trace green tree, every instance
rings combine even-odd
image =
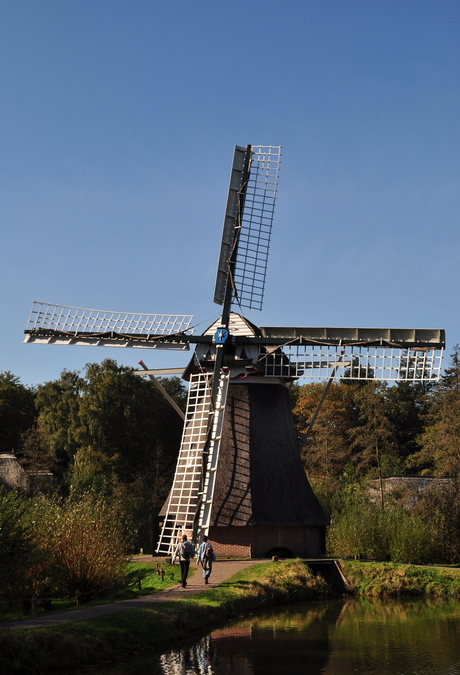
[[[58,471],[62,476],[79,447],[82,433],[80,418],[80,402],[83,380],[77,372],[64,370],[58,380],[48,382],[43,385],[38,386],[36,396],[36,406],[39,413],[36,430],[30,436],[28,440],[35,445],[35,450],[42,444],[44,455],[49,454],[55,463]]]
[[[431,533],[431,562],[458,564],[460,560],[460,496],[458,480],[450,484],[434,484],[421,492],[412,510],[412,515],[421,518]]]
[[[109,498],[121,496],[127,512],[131,512],[138,522],[144,548],[151,548],[156,514],[167,495],[182,434],[182,419],[157,389],[152,382],[135,374],[132,368],[120,366],[110,358],[99,364],[87,364],[83,375],[65,370],[59,379],[38,388],[36,400],[39,415],[36,428],[29,433],[26,444],[29,460],[40,455],[56,468],[62,479],[62,493],[70,491],[83,493],[89,489],[94,489]],[[181,407],[185,402],[185,389],[179,378],[161,380],[164,387]]]
[[[449,367],[445,372],[438,384],[432,388],[428,396],[428,401],[430,408],[426,418],[426,427],[418,439],[421,449],[410,456],[407,461],[408,466],[423,473],[433,473],[437,475],[449,474],[455,476],[460,475],[460,347],[458,344],[454,349]]]
[[[386,385],[382,383],[368,382],[365,387],[359,388],[355,399],[358,407],[359,425],[349,430],[348,434],[351,440],[352,460],[360,475],[369,474],[376,473],[381,481],[384,473],[394,473],[398,465],[395,449],[395,430],[387,414],[385,398]],[[381,488],[382,502],[383,507],[383,488]]]
[[[328,481],[332,481],[340,475],[344,468],[350,460],[350,453],[347,432],[349,425],[350,395],[352,390],[342,384],[332,383],[328,393],[324,400],[308,439],[302,450],[302,456],[308,475],[324,477]],[[311,383],[300,388],[296,398],[296,405],[293,411],[298,433],[301,439],[306,431],[321,399],[325,387],[325,383]]]
[[[37,414],[34,401],[34,390],[23,385],[18,378],[14,376],[10,371],[0,372],[0,451],[6,452],[17,451],[21,448],[23,435],[33,426]]]
[[[385,394],[388,418],[393,426],[398,456],[405,459],[414,453],[420,450],[419,436],[424,430],[426,416],[429,410],[429,404],[427,388],[423,383],[415,383],[404,381],[386,389]]]
[[[159,443],[173,462],[180,442],[182,422],[177,414],[150,381],[136,375],[131,368],[120,366],[113,360],[107,359],[100,364],[88,364],[82,377],[77,372],[64,371],[59,379],[37,387],[36,404],[39,412],[38,425],[34,440],[36,446],[41,444],[47,448],[64,471],[70,466],[86,457],[86,469],[90,458],[105,455],[117,477],[123,480],[131,480],[143,467]],[[174,398],[182,403],[185,391],[176,377],[172,382],[162,382]]]
[[[117,365],[115,361],[107,359],[100,364],[91,364],[87,366],[81,392],[79,413],[80,431],[78,439],[80,448],[90,448],[106,455],[115,463],[117,476],[122,480],[130,480],[144,467],[158,443],[174,460],[180,443],[182,428],[182,422],[178,415],[151,382],[135,374],[131,368]]]
[[[458,344],[454,346],[449,367],[446,369],[441,377],[439,388],[445,391],[460,391],[460,345]]]

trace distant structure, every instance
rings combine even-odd
[[[2,452],[0,455],[0,485],[3,485],[9,489],[16,489],[29,494],[31,490],[31,482],[29,477],[18,461],[15,454],[12,452]]]
[[[381,502],[383,492],[384,496],[391,496],[402,499],[405,506],[409,508],[415,506],[420,495],[426,490],[430,488],[437,487],[441,488],[455,484],[455,478],[448,476],[431,476],[409,475],[393,475],[378,479],[374,479],[368,482],[368,492],[371,499],[376,503]]]
[[[162,524],[157,553],[170,555],[184,532],[197,542],[202,534],[208,534],[221,554],[263,557],[273,554],[313,557],[323,552],[327,520],[304,474],[291,413],[288,387],[297,378],[367,380],[371,379],[421,381],[439,377],[445,338],[443,329],[419,329],[291,327],[258,327],[233,310],[262,309],[281,152],[280,146],[235,146],[213,300],[222,307],[219,319],[201,335],[195,336],[190,328],[192,316],[131,314],[34,303],[26,331],[26,342],[187,350],[196,345],[194,355],[187,369],[148,370],[144,363],[138,373],[156,381],[155,375],[182,374],[190,384],[182,439],[173,485],[162,511]]]

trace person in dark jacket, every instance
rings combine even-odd
[[[183,534],[182,542],[178,544],[174,556],[172,560],[172,565],[178,557],[181,568],[181,585],[184,589],[187,585],[187,578],[189,570],[190,561],[193,556],[195,552],[194,547],[191,543],[187,541],[187,536]]]

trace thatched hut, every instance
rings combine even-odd
[[[27,493],[31,491],[31,483],[28,475],[19,463],[14,453],[12,452],[2,452],[0,455],[0,484],[5,486],[9,489],[17,489]]]

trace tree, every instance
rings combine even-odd
[[[172,477],[182,432],[182,419],[151,382],[135,374],[132,368],[121,366],[109,358],[100,363],[87,364],[83,375],[65,370],[59,379],[38,388],[36,400],[39,413],[37,427],[27,438],[28,461],[39,456],[50,462],[49,468],[56,467],[61,477],[63,495],[71,489],[82,494],[90,488],[109,498],[121,497],[127,512],[131,512],[150,543],[139,543],[146,548],[151,547],[154,518],[167,494]],[[163,386],[179,405],[185,405],[185,389],[178,377],[162,380]]]
[[[445,369],[440,381],[439,388],[445,391],[460,391],[460,345],[458,344],[454,346],[452,354],[449,368]]]
[[[449,474],[455,476],[460,475],[460,346],[456,345],[451,356],[450,366],[445,372],[438,385],[434,386],[429,393],[428,400],[430,407],[427,417],[427,423],[425,429],[418,439],[421,449],[408,458],[408,465],[422,471],[424,473],[433,473],[437,475]]]
[[[37,414],[34,402],[34,390],[23,385],[18,378],[14,376],[10,371],[0,372],[0,451],[5,452],[18,451],[21,447],[23,434],[33,426]]]
[[[64,370],[58,380],[48,382],[43,385],[38,386],[36,396],[36,406],[39,414],[37,422],[37,431],[28,440],[35,443],[35,450],[42,444],[44,454],[48,454],[52,457],[58,471],[62,476],[68,467],[80,444],[81,432],[81,425],[79,416],[81,391],[84,382],[77,372]]]
[[[395,463],[395,433],[394,428],[387,414],[384,395],[386,388],[385,384],[374,382],[368,382],[366,386],[359,389],[356,395],[356,399],[359,411],[359,418],[360,424],[348,431],[351,442],[352,460],[361,474],[368,473],[375,466],[381,482],[382,507],[384,502],[383,497],[382,477],[384,472],[394,473]]]
[[[420,450],[419,436],[424,431],[425,419],[429,409],[428,393],[426,387],[423,383],[402,381],[386,389],[385,394],[388,418],[393,425],[398,456],[405,459],[414,453]]]
[[[342,384],[332,383],[328,393],[323,403],[308,440],[302,451],[302,456],[308,476],[321,476],[328,480],[338,477],[350,460],[349,442],[346,431],[349,427],[350,397],[352,390]],[[298,432],[300,437],[305,433],[316,410],[324,390],[325,383],[314,383],[301,386],[297,395],[296,405],[293,411]]]
[[[81,390],[79,413],[80,427],[78,437],[79,448],[90,448],[106,455],[115,462],[117,476],[122,480],[131,480],[148,462],[154,448],[160,444],[174,461],[181,441],[182,425],[181,419],[150,381],[136,375],[131,368],[117,365],[115,361],[107,359],[100,364],[91,364],[87,366]],[[177,388],[177,382],[172,386]]]
[[[46,572],[59,594],[70,598],[78,591],[83,594],[82,601],[91,600],[91,592],[108,588],[122,579],[126,563],[126,554],[129,549],[133,528],[132,523],[117,498],[109,500],[94,490],[89,490],[76,494],[71,492],[69,498],[62,503],[54,499],[40,499],[33,508],[34,532],[34,540],[42,555],[42,559],[46,561]]]
[[[36,398],[36,403],[39,414],[35,443],[45,445],[64,472],[73,463],[77,454],[80,462],[84,455],[95,457],[102,454],[110,461],[117,476],[123,480],[130,480],[147,462],[153,448],[160,444],[174,461],[181,438],[182,421],[150,381],[136,375],[131,368],[120,366],[113,360],[107,359],[100,364],[88,364],[82,376],[76,372],[64,371],[59,379],[38,387]],[[162,382],[179,403],[183,402],[184,390],[178,379],[174,378],[172,382]]]

